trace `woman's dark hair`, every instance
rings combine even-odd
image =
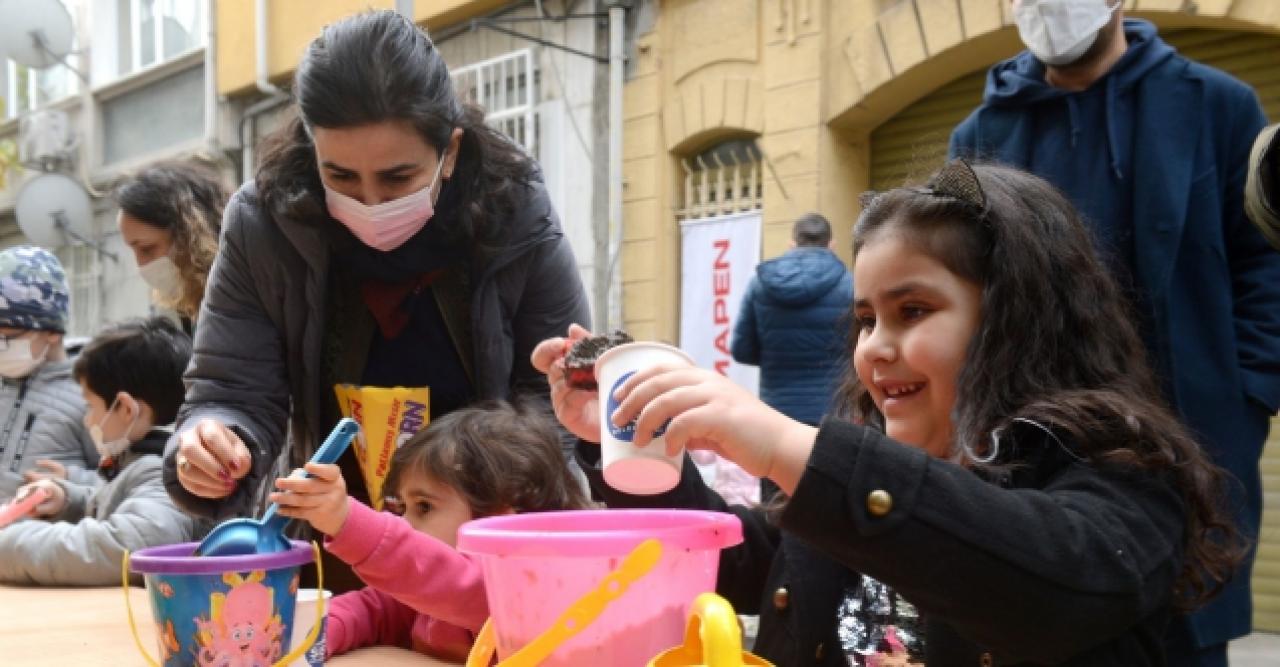
[[[456,96],[445,62],[426,33],[400,14],[387,10],[358,14],[330,24],[310,44],[297,69],[293,83],[298,115],[267,140],[256,188],[270,214],[302,221],[328,219],[310,128],[351,128],[388,121],[403,121],[413,125],[428,145],[443,153],[455,128],[464,130],[453,172],[442,188],[436,207],[442,221],[447,219],[452,238],[487,240],[499,232],[491,223],[513,214],[521,200],[518,186],[539,179],[534,163],[511,141],[485,123],[485,110]]]
[[[1076,454],[1098,465],[1118,465],[1170,476],[1181,490],[1187,511],[1184,538],[1184,560],[1177,587],[1176,603],[1189,609],[1218,591],[1240,559],[1242,540],[1223,508],[1225,478],[1165,403],[1137,329],[1129,301],[1098,256],[1091,237],[1070,202],[1049,183],[1031,174],[998,165],[978,164],[972,167],[987,201],[984,208],[923,188],[899,188],[874,197],[854,227],[854,253],[885,237],[900,239],[939,261],[952,273],[981,287],[981,322],[971,341],[957,383],[953,413],[955,461],[975,467],[1016,463],[991,438],[1018,418],[1032,420],[1068,438]],[[884,418],[853,371],[846,375],[838,401],[854,421],[884,428]]]
[[[208,275],[217,252],[222,214],[230,196],[217,170],[194,161],[166,161],[151,165],[116,187],[112,197],[124,213],[147,225],[168,231],[171,236],[171,258],[178,270],[180,281],[178,296],[174,302],[163,304],[172,307],[183,316],[194,318],[198,314]]]
[[[393,494],[398,494],[401,478],[409,470],[418,470],[457,490],[466,501],[475,519],[507,511],[530,512],[587,508],[589,504],[582,487],[565,462],[557,429],[548,416],[530,407],[513,405],[502,401],[486,401],[447,414],[407,441],[395,452],[384,488]]]
[[[165,317],[152,317],[125,321],[105,328],[90,341],[79,354],[73,366],[73,377],[109,405],[122,390],[151,407],[156,426],[173,423],[186,395],[182,377],[192,354],[192,344],[190,338]]]

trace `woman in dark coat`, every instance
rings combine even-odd
[[[186,511],[215,520],[251,515],[261,506],[275,476],[305,462],[340,416],[333,385],[429,386],[432,418],[478,400],[548,392],[528,358],[537,342],[590,315],[575,260],[533,160],[485,123],[482,109],[457,99],[444,61],[426,33],[393,11],[363,13],[331,24],[310,45],[295,74],[297,118],[283,128],[266,151],[255,181],[244,185],[227,206],[220,249],[201,309],[185,404],[166,455],[164,480],[172,496]],[[347,455],[344,476],[358,486],[362,478]],[[351,491],[368,502],[364,488]]]

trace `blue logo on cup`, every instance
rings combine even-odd
[[[606,420],[610,434],[616,439],[625,442],[632,442],[635,436],[636,420],[633,419],[626,424],[620,427],[614,425],[611,420]],[[613,415],[620,405],[615,396],[617,389],[630,377],[636,372],[632,371],[621,375],[607,394],[606,415]],[[664,434],[670,422],[668,421],[656,430],[653,434],[653,438],[658,438]]]

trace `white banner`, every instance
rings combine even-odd
[[[758,389],[758,367],[738,364],[731,357],[730,346],[740,304],[760,258],[761,250],[761,212],[757,210],[681,222],[682,240],[681,309],[680,346],[702,367],[719,371],[741,386],[755,393]]]
[[[741,302],[761,255],[761,215],[759,210],[682,222],[681,326],[680,347],[690,355],[699,366],[718,371],[753,393],[758,393],[758,367],[740,364],[732,359],[730,349],[734,327]],[[691,454],[706,482],[730,504],[754,505],[759,502],[760,483],[733,463],[719,458],[711,452],[702,451]]]

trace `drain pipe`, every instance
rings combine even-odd
[[[218,117],[219,103],[217,81],[216,58],[216,2],[207,2],[206,7],[206,43],[204,57],[205,94],[204,123],[204,139],[205,147],[211,156],[219,154]]]
[[[626,10],[631,6],[631,0],[606,0],[609,18],[609,86],[608,115],[608,255],[606,259],[608,263],[607,282],[602,289],[607,295],[602,309],[611,329],[620,326],[622,316],[620,267],[621,241],[623,233],[622,224],[623,176],[622,172],[623,104],[624,69],[625,65],[624,40]]]
[[[289,95],[269,81],[268,49],[269,37],[268,0],[256,0],[255,5],[256,16],[255,21],[256,88],[268,97],[248,107],[243,113],[240,126],[242,150],[242,173],[244,179],[251,178],[255,171],[256,157],[255,153],[256,117],[266,111],[277,107],[289,101]],[[250,121],[253,125],[249,140],[243,137],[243,126]]]
[[[284,92],[269,81],[268,45],[269,41],[268,0],[256,0],[255,40],[256,64],[256,87],[260,92],[273,96],[285,96]]]

